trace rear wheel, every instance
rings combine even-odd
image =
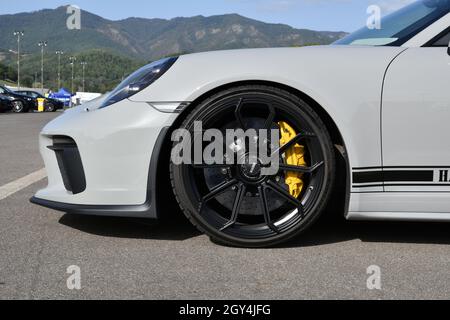
[[[16,113],[20,113],[24,112],[24,105],[23,101],[17,100],[12,102],[12,111]]]
[[[176,164],[172,162],[170,167],[173,190],[179,203],[185,214],[198,229],[210,236],[213,241],[227,245],[247,247],[261,247],[272,246],[291,239],[306,230],[321,214],[329,198],[334,180],[335,162],[332,142],[325,126],[313,109],[297,97],[285,91],[275,88],[263,86],[244,86],[231,89],[215,95],[199,104],[187,117],[181,127],[194,135],[194,122],[201,121],[203,130],[217,129],[224,133],[229,129],[255,129],[257,133],[252,139],[258,140],[262,130],[279,130],[280,134],[279,148],[274,148],[270,139],[264,139],[268,149],[279,154],[278,171],[262,175],[261,169],[266,166],[258,157],[245,153],[243,161],[232,165],[217,163]],[[232,148],[236,149],[237,144],[243,142],[238,140]],[[232,147],[224,145],[224,149]]]

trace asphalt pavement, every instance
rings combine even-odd
[[[246,299],[450,299],[450,224],[425,223],[349,222],[331,211],[305,235],[286,245],[271,249],[241,249],[218,246],[199,233],[182,218],[162,223],[146,220],[68,215],[30,204],[28,199],[47,183],[44,179],[25,188],[0,201],[0,299]],[[37,137],[41,128],[58,114],[44,113],[0,114],[0,187],[43,168],[43,164],[38,151]],[[69,289],[66,281],[73,275],[66,272],[69,266],[79,266],[81,290]],[[367,269],[372,266],[379,267],[381,289],[368,289],[367,282],[369,276]]]

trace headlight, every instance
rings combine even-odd
[[[172,58],[168,58],[157,61],[143,67],[132,74],[127,78],[115,89],[110,93],[104,101],[100,108],[104,108],[120,101],[128,98],[141,91],[157,80],[159,78],[167,71],[168,71],[178,58],[173,56]]]

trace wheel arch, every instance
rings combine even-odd
[[[339,129],[335,122],[326,110],[314,99],[300,90],[281,83],[261,80],[248,80],[244,81],[233,82],[218,86],[202,94],[189,104],[179,115],[166,134],[165,141],[158,157],[158,163],[160,168],[165,167],[165,164],[170,162],[171,139],[171,135],[174,130],[179,127],[184,120],[195,107],[210,96],[225,90],[239,86],[254,85],[261,85],[273,87],[284,90],[300,98],[310,105],[319,116],[324,123],[328,130],[335,148],[336,158],[336,169],[337,167],[335,189],[330,200],[334,208],[338,205],[342,210],[344,216],[348,210],[350,197],[351,170],[345,142]],[[160,174],[158,178],[159,181],[169,181],[170,179],[168,167],[164,172],[164,177]],[[167,192],[173,193],[171,188]],[[159,200],[158,203],[164,203],[164,201]],[[162,194],[168,194],[164,191]],[[163,218],[163,215],[158,216]]]

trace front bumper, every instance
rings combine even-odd
[[[47,108],[49,104],[52,104],[55,108],[57,110],[63,109],[64,107],[64,103],[60,102],[62,101],[54,100],[46,100],[45,103],[45,108]],[[37,104],[36,105],[37,107]]]
[[[161,112],[146,103],[125,100],[107,108],[88,111],[82,106],[70,110],[48,124],[40,133],[40,151],[44,161],[48,176],[48,185],[45,189],[39,190],[31,200],[35,204],[70,213],[155,218],[156,214],[152,208],[152,194],[154,190],[149,190],[153,171],[157,170],[157,158],[167,130],[176,118],[176,114]],[[62,166],[53,145],[61,138],[74,140],[82,166],[82,172],[73,172],[73,166]],[[74,190],[68,186],[66,170],[74,177],[85,174],[85,187]]]

